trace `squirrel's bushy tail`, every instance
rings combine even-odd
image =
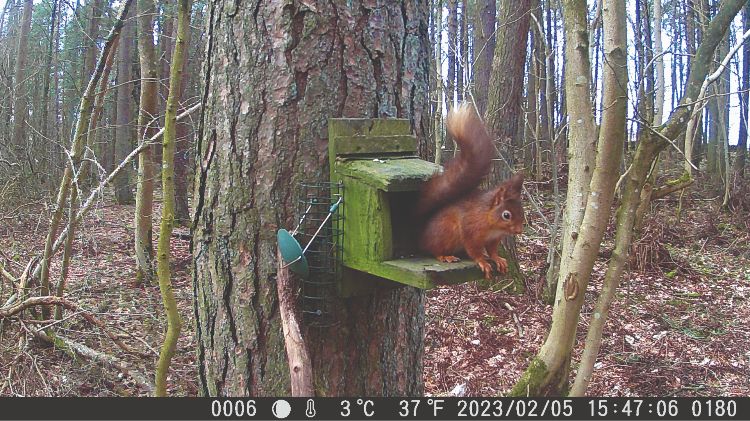
[[[461,149],[457,156],[446,164],[442,173],[434,175],[425,185],[421,193],[417,206],[417,215],[424,215],[435,211],[450,203],[454,203],[462,196],[474,190],[485,176],[489,173],[491,161],[495,154],[495,149],[491,138],[473,105],[469,103],[464,103],[449,112],[446,121],[447,130]]]

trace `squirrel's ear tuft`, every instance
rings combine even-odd
[[[492,203],[493,208],[505,200],[520,200],[521,196],[523,181],[523,174],[519,172],[514,175],[496,188]]]
[[[515,174],[503,184],[507,186],[506,198],[520,199],[522,190],[523,182],[523,172],[519,172]]]

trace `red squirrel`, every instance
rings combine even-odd
[[[446,164],[443,172],[432,176],[425,185],[418,200],[416,213],[426,222],[418,244],[421,249],[432,254],[441,262],[456,262],[461,260],[454,255],[464,253],[477,263],[487,279],[491,279],[492,269],[490,262],[494,262],[499,272],[507,272],[507,261],[498,255],[498,246],[504,236],[522,233],[524,214],[521,199],[523,175],[519,172],[495,188],[484,191],[478,188],[481,181],[489,172],[492,158],[495,154],[492,138],[472,105],[465,103],[449,112],[446,122],[448,132],[460,147],[458,155]]]

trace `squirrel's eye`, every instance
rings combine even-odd
[[[510,220],[512,216],[511,212],[507,210],[504,210],[501,215],[504,220]]]

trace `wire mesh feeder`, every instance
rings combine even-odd
[[[290,233],[280,229],[279,239],[285,266],[290,266],[291,270],[301,276],[301,307],[305,322],[312,326],[326,326],[332,323],[332,300],[335,295],[339,276],[343,239],[342,221],[344,208],[339,206],[343,200],[343,185],[339,183],[303,183],[300,190],[298,226]],[[306,244],[303,250],[300,244]]]

